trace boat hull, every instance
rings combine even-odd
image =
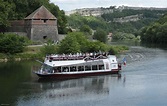
[[[59,79],[64,79],[79,78],[89,76],[105,75],[108,74],[119,74],[119,70],[111,70],[113,71],[109,71],[97,72],[86,73],[82,73],[68,74],[64,74],[66,73],[60,74],[61,73],[57,74],[56,73],[50,74],[44,74],[36,73],[40,78],[44,78]]]

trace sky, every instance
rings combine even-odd
[[[50,0],[50,2],[56,4],[54,5],[58,5],[61,10],[67,11],[76,9],[85,8],[92,8],[103,7],[118,6],[122,6],[122,5],[126,6],[141,7],[163,7],[167,8],[167,0]]]

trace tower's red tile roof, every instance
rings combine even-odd
[[[48,8],[47,10],[44,6],[42,6],[36,10],[35,11],[25,18],[25,20],[34,19],[51,19],[56,20],[57,19],[49,10],[48,12]]]

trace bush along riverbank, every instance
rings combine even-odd
[[[38,53],[36,54],[23,53],[19,54],[13,54],[15,55],[11,54],[13,55],[9,54],[4,54],[0,53],[0,62],[14,61],[18,61],[27,60],[40,59],[42,59],[44,56]]]
[[[23,53],[10,54],[0,53],[0,62],[16,61],[30,60],[43,59],[45,59],[43,58],[47,55],[45,54],[54,54],[59,53],[54,51],[57,51],[53,49],[57,48],[57,46],[53,46],[51,47],[47,45],[48,46],[44,45],[46,46],[37,47],[33,46],[35,47],[26,47],[26,48]],[[114,55],[118,55],[123,52],[127,51],[129,48],[126,46],[118,45],[120,46],[109,46],[109,50],[107,52],[110,54]]]
[[[91,40],[87,39],[83,32],[70,32],[65,38],[58,43],[60,44],[55,44],[51,41],[53,40],[48,40],[46,44],[45,42],[45,45],[35,46],[36,45],[31,46],[27,46],[33,41],[28,40],[28,38],[23,37],[15,35],[16,34],[0,34],[1,39],[0,40],[0,62],[6,62],[10,60],[20,61],[22,60],[39,59],[43,59],[46,55],[53,54],[66,54],[85,53],[104,52],[108,52],[109,54],[116,55],[126,50],[128,50],[128,47],[124,46],[117,46],[109,45],[104,42],[102,42],[98,40]]]

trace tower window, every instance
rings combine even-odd
[[[42,20],[44,21],[45,24],[47,21],[47,19]]]

